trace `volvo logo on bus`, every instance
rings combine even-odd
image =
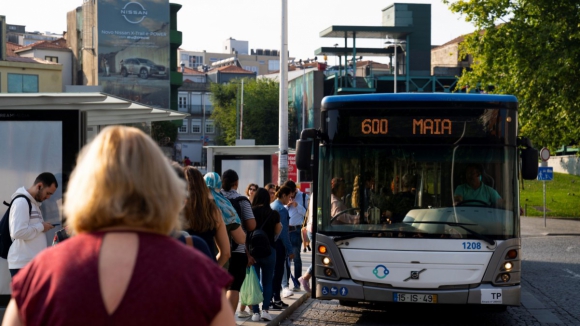
[[[121,15],[130,23],[135,24],[139,23],[144,20],[147,16],[148,12],[140,3],[136,2],[128,2],[121,10]]]
[[[411,271],[410,277],[409,277],[404,280],[405,282],[411,279],[417,280],[419,279],[419,275],[427,269],[423,269],[419,271]]]

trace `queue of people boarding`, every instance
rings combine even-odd
[[[66,218],[64,230],[69,238],[47,248],[45,232],[57,226],[44,221],[40,208],[41,203],[52,195],[59,185],[52,172],[41,173],[29,186],[18,189],[12,197],[6,216],[10,243],[0,248],[7,248],[6,256],[12,281],[12,297],[5,312],[3,325],[90,325],[161,324],[236,325],[236,318],[249,318],[253,321],[272,321],[269,311],[285,309],[288,305],[282,300],[301,290],[310,291],[308,275],[302,276],[300,252],[310,250],[309,244],[303,242],[302,230],[309,198],[290,180],[281,185],[252,183],[245,189],[238,189],[241,171],[227,170],[220,174],[211,171],[203,175],[194,167],[166,160],[158,145],[147,135],[138,129],[124,126],[111,126],[104,129],[81,150],[64,195],[63,214]],[[240,293],[250,267],[255,271],[261,286],[263,301],[248,307],[240,305]]]

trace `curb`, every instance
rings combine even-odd
[[[309,298],[310,298],[310,293],[304,293],[303,295],[290,305],[274,318],[265,325],[269,326],[277,326],[295,311]]]
[[[580,236],[580,233],[545,233],[546,236]]]
[[[277,326],[289,317],[301,307],[310,297],[310,293],[302,292],[301,296],[296,296],[296,299],[290,299],[294,302],[288,304],[290,305],[284,310],[269,311],[273,319],[267,322],[262,320],[258,321],[252,321],[251,317],[247,317],[242,321],[236,318],[236,325],[253,326],[269,326],[267,325]]]

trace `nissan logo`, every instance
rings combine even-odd
[[[145,19],[148,13],[146,9],[138,2],[128,2],[121,10],[121,15],[130,23],[135,24],[139,23]]]

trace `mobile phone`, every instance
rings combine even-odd
[[[58,226],[61,224],[59,223],[54,223],[56,224],[51,223],[51,224],[53,227]]]

